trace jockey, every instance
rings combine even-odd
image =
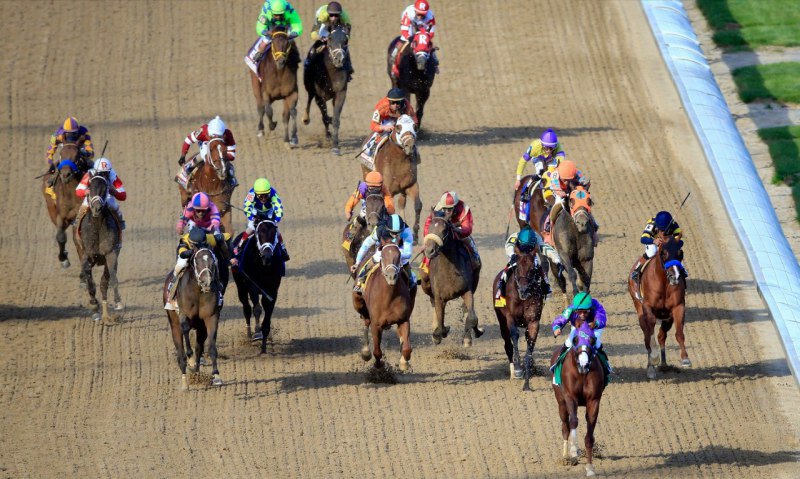
[[[345,216],[348,222],[353,220],[353,210],[359,202],[361,206],[360,211],[355,220],[363,224],[366,224],[365,211],[365,201],[367,196],[371,194],[379,194],[383,196],[385,206],[387,214],[395,214],[395,209],[392,196],[383,182],[383,178],[380,172],[376,171],[372,171],[366,175],[365,181],[360,181],[356,189],[349,198],[345,206]]]
[[[311,47],[304,62],[304,67],[307,68],[321,49],[322,44],[326,42],[331,31],[337,26],[343,27],[349,37],[352,30],[351,20],[348,14],[337,1],[333,1],[318,8],[315,16],[316,20],[311,32],[311,37],[314,42]],[[346,55],[344,67],[348,74],[348,81],[350,81],[354,72],[349,55]]]
[[[218,115],[206,124],[202,125],[199,129],[193,131],[187,135],[182,146],[181,155],[178,161],[179,165],[183,166],[186,161],[186,156],[191,144],[198,143],[202,150],[203,145],[215,138],[221,138],[226,146],[226,153],[225,157],[228,167],[228,174],[232,186],[234,187],[239,184],[235,177],[235,173],[233,162],[236,156],[236,143],[231,131],[227,127],[223,120]],[[187,178],[193,169],[201,165],[204,160],[202,156],[198,154],[195,159],[185,166],[185,171]]]
[[[54,155],[59,145],[65,143],[76,143],[79,149],[77,158],[79,171],[87,171],[91,165],[89,161],[93,159],[94,155],[92,140],[88,130],[85,126],[80,125],[76,119],[72,117],[68,117],[63,123],[61,128],[57,130],[51,135],[50,144],[46,153],[46,159],[48,163],[48,173],[55,173],[57,167],[53,162]],[[49,185],[51,188],[57,176],[52,176],[49,181]]]
[[[259,178],[254,182],[254,186],[249,191],[244,201],[243,210],[248,221],[247,227],[240,240],[233,250],[234,258],[230,259],[233,266],[238,265],[238,257],[245,242],[255,231],[256,220],[261,220],[266,219],[274,221],[277,225],[281,220],[283,216],[283,209],[282,202],[278,194],[266,178]],[[281,250],[284,261],[289,261],[290,257],[286,249],[285,243],[280,232],[278,234],[278,240],[281,245]]]
[[[163,309],[167,310],[178,311],[178,306],[176,296],[178,281],[183,272],[186,268],[195,248],[207,246],[214,250],[218,244],[225,252],[227,248],[223,234],[217,229],[211,234],[207,229],[200,227],[192,227],[187,234],[182,234],[179,243],[177,250],[177,260],[167,288],[167,301]],[[199,195],[206,195],[203,193],[197,193],[192,201]],[[220,291],[219,305],[222,301],[222,296]],[[213,205],[210,201],[208,204]]]
[[[401,16],[401,21],[400,40],[402,44],[396,44],[391,53],[390,62],[392,66],[392,74],[395,78],[399,78],[399,73],[396,63],[396,59],[398,54],[414,37],[418,30],[424,30],[430,35],[432,56],[437,74],[439,73],[439,62],[432,43],[435,33],[435,27],[436,21],[428,0],[416,0],[414,4],[406,7]]]
[[[556,205],[551,209],[550,216],[552,222],[560,211],[567,204],[570,194],[576,186],[582,186],[588,193],[590,186],[590,180],[588,174],[582,173],[571,160],[562,160],[553,175],[550,185],[550,190],[557,200]],[[593,242],[596,247],[598,241],[597,232],[599,229],[599,225],[590,211],[589,216],[594,227]]]
[[[517,265],[518,252],[525,253],[537,250],[543,252],[561,268],[560,259],[552,246],[547,245],[535,230],[526,225],[517,233],[512,234],[507,240],[505,246],[505,253],[509,259],[498,282],[497,289],[495,292],[495,307],[502,307],[506,305],[505,291],[506,283],[513,270]],[[542,273],[541,292],[548,297],[552,294],[552,290],[548,281],[546,273],[540,263],[539,254],[534,254],[534,267],[540,268]]]
[[[524,169],[527,163],[532,161],[535,167],[534,176],[534,181],[538,180],[548,169],[554,169],[567,157],[559,141],[556,134],[552,129],[548,128],[539,139],[533,140],[527,149],[519,159],[516,171],[516,181],[514,187],[515,190],[519,188]]]
[[[274,27],[285,27],[288,35],[288,39],[293,39],[301,35],[303,30],[302,21],[299,15],[292,5],[287,0],[266,0],[263,5],[256,26],[256,32],[259,36],[248,52],[244,60],[248,67],[260,78],[258,71],[258,66],[264,54],[268,48],[271,42],[271,32]]]
[[[211,232],[215,234],[220,232],[220,214],[218,208],[210,199],[207,194],[198,191],[191,199],[185,207],[176,225],[176,232],[179,236],[183,234],[184,230],[187,225],[191,228],[198,227]]]
[[[379,243],[379,240],[387,236],[391,241],[399,246],[401,251],[401,264],[409,279],[409,287],[412,291],[417,285],[417,279],[410,267],[410,262],[413,250],[413,233],[411,229],[398,214],[392,214],[386,223],[376,227],[370,235],[363,242],[356,257],[356,262],[351,268],[351,272],[355,273],[365,256],[372,246]],[[375,253],[364,265],[361,269],[355,284],[353,291],[361,294],[365,285],[366,276],[373,265],[380,263],[381,255],[381,249],[376,249]]]
[[[126,223],[119,207],[118,201],[126,201],[127,195],[123,183],[114,170],[110,160],[102,156],[94,162],[93,168],[86,172],[83,177],[75,192],[77,196],[83,199],[78,217],[82,218],[89,206],[87,197],[89,192],[89,184],[91,179],[95,174],[104,177],[107,181],[109,185],[106,196],[104,200],[108,208],[117,216],[122,230],[126,229]]]
[[[580,292],[574,296],[572,305],[568,307],[558,316],[554,320],[552,327],[554,337],[558,336],[562,333],[562,329],[569,322],[572,326],[571,330],[561,350],[562,354],[572,347],[574,338],[577,334],[577,330],[575,326],[576,320],[580,317],[584,321],[588,321],[590,327],[593,331],[595,340],[593,345],[604,367],[607,376],[613,371],[610,366],[607,355],[603,349],[601,340],[601,336],[607,322],[607,317],[605,307],[597,300],[592,298],[588,292]]]
[[[677,240],[682,240],[682,231],[680,227],[669,212],[665,211],[660,211],[652,218],[647,223],[641,236],[640,241],[645,247],[644,255],[638,259],[637,265],[631,274],[631,278],[638,287],[644,263],[656,255],[658,249],[658,245],[663,241],[661,236],[672,236]]]
[[[474,242],[471,236],[473,225],[473,217],[470,208],[460,199],[455,191],[449,191],[444,193],[428,217],[424,226],[424,232],[423,236],[427,235],[431,223],[434,215],[443,217],[453,224],[456,237],[466,246],[469,252],[473,269],[478,269],[481,265],[481,260]]]
[[[399,88],[391,88],[386,97],[382,98],[376,105],[371,119],[370,128],[373,132],[364,149],[370,157],[374,157],[378,149],[383,143],[382,138],[391,134],[394,130],[396,121],[403,115],[408,115],[413,119],[415,127],[418,126],[418,119],[414,110],[407,98],[405,91]]]

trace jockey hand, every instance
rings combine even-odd
[[[217,243],[220,243],[224,241],[224,236],[220,231],[216,231],[213,235],[214,238]]]
[[[559,329],[555,330],[554,333],[554,337],[558,337],[561,334],[562,330],[560,327]]]
[[[85,148],[81,148],[79,152],[80,155],[86,157],[90,156],[90,154]]]
[[[184,225],[178,224],[176,227],[176,232],[178,236],[182,236],[184,227]]]
[[[291,31],[288,35],[288,37],[290,40],[296,38],[298,36],[297,32],[293,31]]]
[[[357,269],[357,265],[355,264],[350,267],[350,269],[351,273],[355,273]]]
[[[50,173],[51,174],[56,172],[56,168],[55,163],[54,165],[50,159],[49,162],[48,173]]]
[[[386,125],[382,125],[381,127],[381,131],[384,132],[392,132],[395,128],[396,127],[392,124],[388,124]]]
[[[345,214],[346,219],[347,223],[348,221],[349,223],[352,218],[352,211]]]
[[[520,188],[521,181],[520,179],[517,179],[514,184],[514,189],[515,191]]]
[[[179,166],[183,166],[186,160],[185,157],[185,155],[181,155],[178,161]]]

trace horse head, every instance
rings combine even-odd
[[[681,262],[681,250],[684,243],[682,240],[677,240],[674,236],[670,235],[663,238],[659,248],[659,257],[663,264],[669,284],[674,286],[679,284],[683,270],[683,266]]]
[[[517,265],[515,269],[513,278],[520,300],[524,301],[530,298],[533,293],[541,293],[540,288],[542,272],[540,267],[538,267],[535,260],[538,253],[535,246],[527,246],[518,245],[516,249],[520,252],[517,256]]]
[[[281,71],[286,64],[289,54],[289,50],[291,46],[291,41],[285,28],[285,27],[277,26],[271,32],[271,36],[272,40],[270,50],[278,70]]]
[[[414,36],[412,43],[412,47],[417,69],[420,71],[425,71],[428,62],[432,53],[432,44],[430,34],[423,29],[420,29]]]
[[[226,146],[222,138],[217,137],[213,137],[205,146],[203,153],[205,162],[211,165],[215,172],[217,177],[221,181],[225,181],[227,169],[226,166]]]
[[[414,152],[416,137],[416,131],[413,119],[409,115],[403,114],[396,120],[393,137],[394,141],[397,145],[401,146],[406,156],[411,156]]]
[[[348,35],[344,27],[340,26],[336,26],[330,34],[327,41],[327,49],[333,66],[337,69],[343,69],[345,59],[348,54],[347,48],[349,39]]]
[[[437,211],[428,228],[428,234],[423,238],[424,254],[428,259],[432,259],[436,257],[444,246],[453,236],[452,226],[449,220],[441,216],[440,217]]]
[[[195,278],[202,293],[208,293],[217,275],[216,267],[217,269],[216,259],[212,251],[206,246],[201,246],[193,253],[192,261]]]
[[[391,286],[395,285],[401,269],[401,254],[399,246],[389,238],[385,239],[382,238],[380,246],[381,256],[380,264],[383,275],[387,283]]]
[[[369,193],[365,200],[365,214],[369,231],[371,231],[383,220],[386,215],[386,211],[383,193]]]
[[[106,205],[106,198],[108,191],[108,182],[107,178],[99,174],[95,174],[90,178],[87,198],[91,211],[93,217],[99,217]]]
[[[277,224],[271,219],[263,219],[256,225],[255,232],[256,241],[260,258],[263,266],[267,266],[271,265],[273,259],[278,245],[278,231]]]
[[[589,192],[582,186],[578,186],[569,194],[569,203],[570,213],[575,223],[577,229],[579,233],[586,233],[589,231],[589,227],[592,223],[590,218],[591,208],[591,198]]]
[[[594,333],[590,327],[588,322],[584,321],[579,318],[576,322],[575,327],[577,331],[575,337],[573,347],[575,351],[575,356],[578,372],[582,375],[586,375],[589,371],[594,358],[595,352],[593,346],[595,339]]]
[[[65,159],[61,158],[63,159],[58,163],[57,167],[59,176],[61,181],[65,184],[69,182],[74,177],[80,172],[78,165],[71,159]]]

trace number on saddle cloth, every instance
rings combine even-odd
[[[530,207],[531,193],[534,188],[533,183],[534,178],[532,176],[523,184],[520,196],[519,207],[519,212],[518,216],[520,220],[525,222],[529,221],[530,215]]]

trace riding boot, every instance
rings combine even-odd
[[[229,180],[232,188],[235,188],[239,184],[237,179],[235,175],[235,168],[232,162],[228,162],[227,164],[228,166],[228,170]]]
[[[641,260],[646,260],[646,257],[643,256],[638,262],[636,267],[631,273],[630,277],[632,281],[636,284],[637,288],[638,288],[643,266],[646,262]]]
[[[259,37],[252,46],[245,57],[244,60],[246,64],[253,72],[258,78],[261,82],[261,78],[258,71],[258,67],[262,57],[266,49],[261,53],[258,48],[261,42],[265,40]],[[267,40],[267,45],[269,45],[269,40]]]
[[[53,188],[58,177],[57,170],[54,164],[50,163],[48,170],[48,173],[52,176],[48,179],[47,184],[48,188]]]
[[[189,259],[179,257],[174,268],[172,278],[168,288],[167,301],[164,307],[165,310],[178,311],[178,306],[176,296],[178,283],[183,271],[188,265]]]
[[[436,50],[434,49],[431,54],[433,61],[435,69],[435,73],[438,74],[440,73],[439,66],[439,62],[438,58],[436,54]]]
[[[121,230],[125,230],[126,228],[126,224],[125,220],[121,211],[121,209],[116,209],[115,212],[119,221]]]
[[[353,291],[356,293],[361,294],[363,293],[363,287],[364,289],[367,274],[374,264],[371,257],[361,269],[358,274]]]
[[[347,80],[348,82],[352,81],[352,77],[354,73],[354,69],[349,54],[345,56],[344,67],[344,68],[347,73]]]
[[[405,42],[401,43],[397,42],[390,55],[390,62],[391,68],[392,78],[397,79],[399,78],[399,70],[396,64],[397,56],[399,52],[401,47]]]
[[[290,257],[286,248],[285,243],[282,242],[281,245],[281,249],[282,257],[284,262],[288,262],[290,259]]]
[[[498,308],[506,306],[506,299],[505,295],[507,279],[509,273],[513,267],[510,262],[504,269],[498,281],[497,288],[495,292],[494,307]]]

